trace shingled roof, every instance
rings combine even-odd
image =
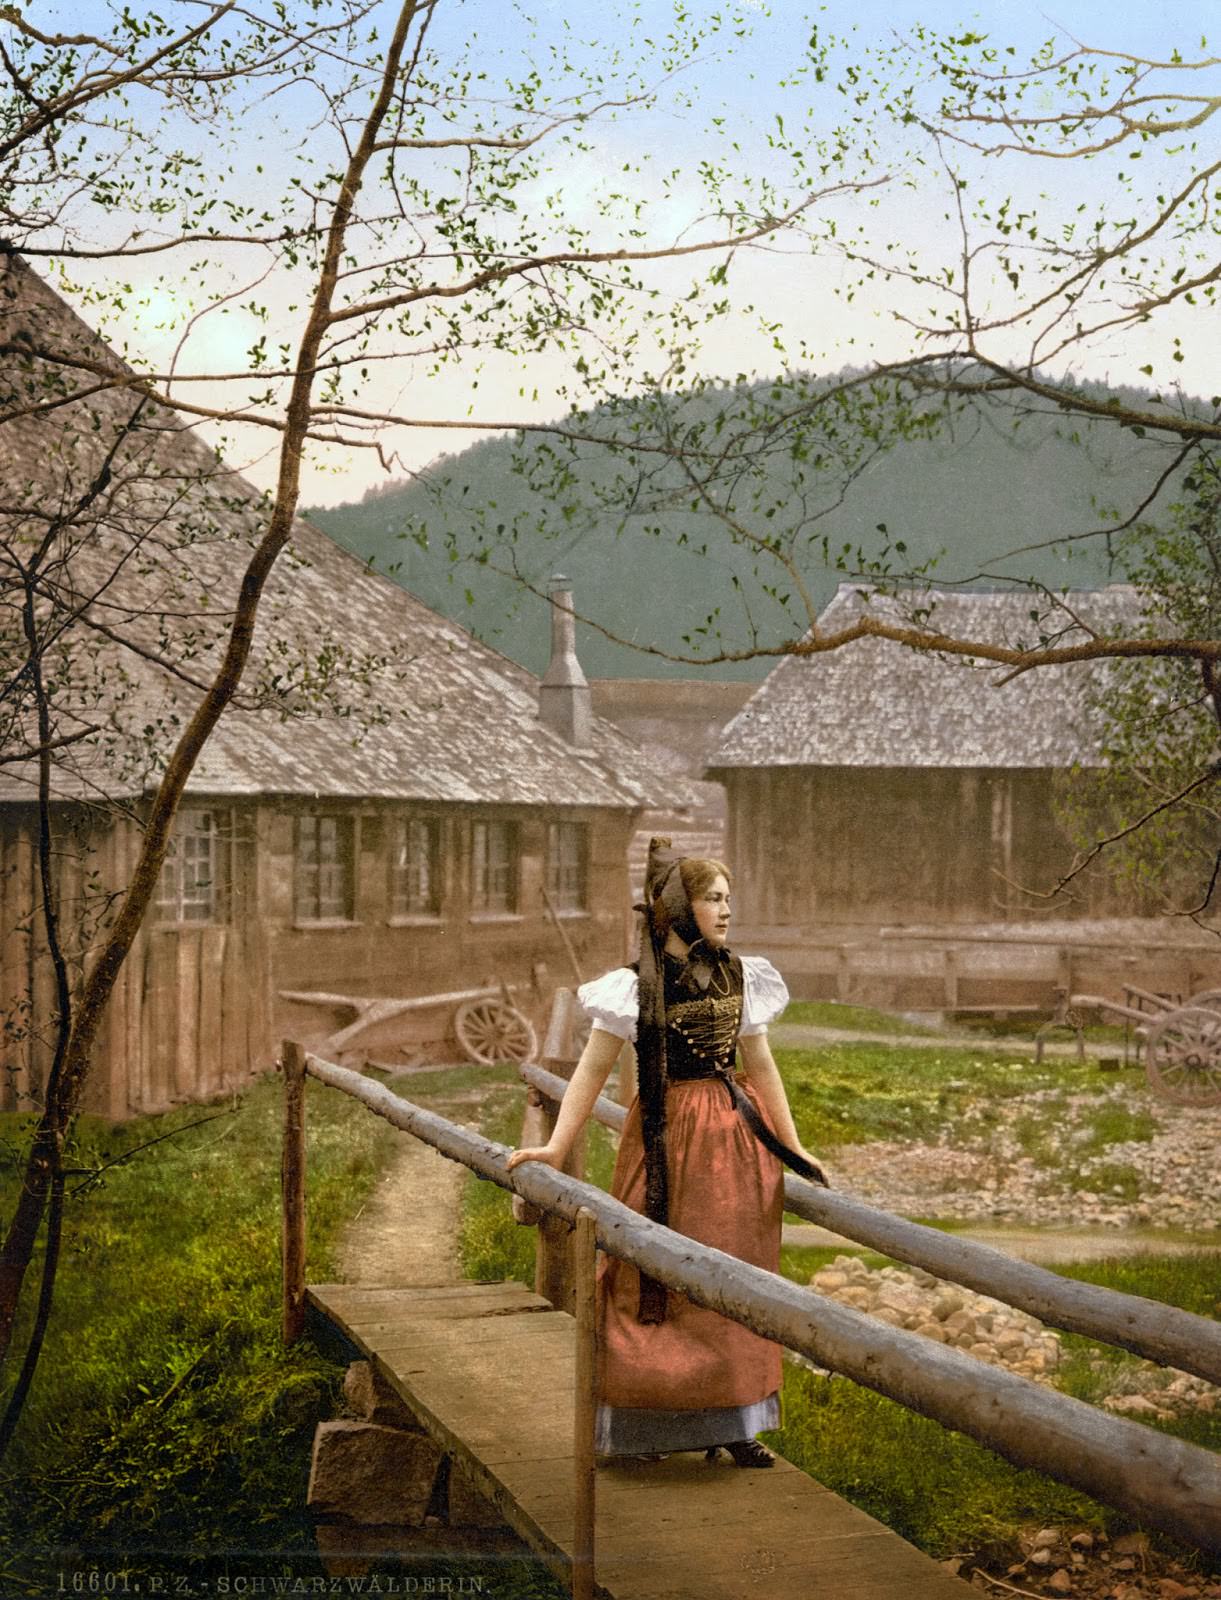
[[[1098,761],[1098,730],[1089,708],[1103,665],[1076,665],[1037,669],[999,685],[1008,670],[988,662],[972,663],[961,657],[917,652],[887,640],[861,639],[830,653],[784,658],[730,723],[706,764],[710,777],[723,769],[789,766],[1012,768],[1059,768]],[[1014,645],[1037,643],[1038,628],[1031,620],[1032,596],[1026,591],[954,592],[931,590],[903,600],[930,611],[924,625],[951,637]],[[1117,585],[1071,594],[1072,611],[1094,632],[1114,634],[1141,627],[1141,605],[1133,588]],[[901,604],[856,584],[842,584],[819,620],[824,632],[841,630],[865,612],[907,620]],[[1069,643],[1085,635],[1071,627],[1062,638]]]
[[[223,466],[178,415],[137,402],[131,390],[106,385],[105,376],[127,372],[117,357],[22,261],[0,258],[0,458],[4,463],[6,541],[33,547],[62,512],[50,573],[80,606],[82,616],[47,662],[58,679],[62,734],[95,724],[97,732],[57,752],[53,790],[59,799],[142,793],[154,784],[178,730],[193,708],[216,660],[246,562],[264,524],[268,506],[254,488]],[[240,709],[228,710],[198,760],[189,790],[219,796],[267,794],[633,808],[661,802],[689,804],[693,798],[679,780],[657,778],[640,749],[611,723],[595,717],[591,746],[578,750],[539,721],[537,679],[350,555],[311,525],[300,520],[267,585]],[[0,605],[7,652],[20,659],[20,590],[10,561]],[[33,763],[0,765],[0,800],[29,802],[35,792]],[[6,735],[34,742],[29,718]],[[47,411],[52,386],[63,403]]]

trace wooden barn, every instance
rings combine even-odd
[[[886,641],[862,640],[832,654],[784,659],[726,726],[705,773],[726,785],[728,859],[735,866],[736,937],[774,958],[798,996],[930,1010],[1048,1009],[1074,991],[1123,997],[1128,984],[1182,997],[1221,980],[1216,940],[1183,920],[1152,917],[1095,868],[1073,881],[1071,895],[1043,898],[1075,855],[1056,818],[1055,787],[1070,768],[1100,761],[1094,697],[1104,668],[1051,668],[1008,679],[994,666],[911,652]],[[1013,643],[1030,630],[1028,595],[1011,592],[929,593],[933,624],[949,635]],[[1138,598],[1130,588],[1113,586],[1072,595],[1073,612],[1098,632],[1128,630],[1139,622]],[[844,584],[819,620],[829,632],[850,623],[863,605],[860,586]]]
[[[623,960],[629,921],[628,847],[640,809],[658,798],[646,758],[624,734],[592,712],[562,596],[553,608],[553,661],[541,683],[300,522],[270,581],[243,689],[194,768],[152,911],[124,968],[98,1051],[85,1108],[117,1118],[221,1093],[269,1065],[281,1036],[325,1037],[344,1021],[343,1012],[286,998],[301,993],[413,997],[505,981],[529,1002],[541,983],[572,982],[574,960],[588,975]],[[3,634],[10,662],[23,660],[22,604],[32,592],[53,721],[52,805],[59,902],[71,968],[78,974],[136,859],[146,800],[216,658],[244,565],[267,509],[255,490],[219,463],[180,418],[142,406],[121,387],[98,387],[97,372],[123,375],[116,358],[39,279],[12,256],[0,266],[0,443],[5,473]],[[19,758],[38,743],[35,701],[9,702],[0,775],[0,946],[3,952],[3,1107],[37,1103],[46,1074],[56,1004],[35,879],[37,763]],[[416,1038],[444,1036],[453,1008],[418,1013]]]

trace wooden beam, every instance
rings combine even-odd
[[[408,1131],[493,1182],[573,1221],[583,1205],[596,1215],[599,1247],[662,1281],[691,1300],[984,1444],[1016,1465],[1040,1471],[1130,1513],[1140,1521],[1207,1550],[1221,1552],[1221,1463],[1208,1451],[1112,1415],[958,1351],[888,1325],[651,1221],[594,1187],[535,1162],[507,1172],[508,1149],[402,1099],[351,1070],[307,1056],[307,1071],[318,1080],[352,1095],[395,1126]]]
[[[993,1247],[893,1216],[842,1193],[810,1184],[792,1174],[785,1174],[785,1209],[851,1240],[1024,1311],[1053,1326],[1126,1349],[1158,1363],[1194,1373],[1215,1384],[1221,1384],[1221,1323],[1146,1298],[1064,1278],[1042,1267],[1012,1258]],[[547,1096],[561,1097],[567,1081],[531,1063],[519,1068],[524,1081]],[[612,1129],[621,1130],[627,1112],[604,1095],[599,1097],[592,1112],[596,1120]]]

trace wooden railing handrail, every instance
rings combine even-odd
[[[534,1162],[507,1172],[508,1149],[398,1097],[383,1085],[312,1055],[306,1057],[306,1071],[317,1080],[349,1094],[389,1121],[493,1182],[574,1223],[582,1205],[596,1217],[597,1244],[695,1301],[952,1429],[969,1434],[1015,1464],[1041,1471],[1122,1509],[1150,1525],[1209,1550],[1221,1551],[1221,1463],[1208,1451],[1105,1412],[958,1351],[893,1327],[650,1221],[596,1187]]]
[[[1175,1307],[1101,1286],[1070,1280],[1037,1265],[1017,1260],[988,1245],[897,1217],[849,1196],[785,1174],[785,1209],[844,1237],[1031,1314],[1047,1324],[1129,1350],[1146,1359],[1194,1373],[1215,1384],[1221,1384],[1221,1323]],[[551,1098],[562,1098],[567,1081],[534,1064],[520,1067],[522,1079]],[[618,1132],[627,1116],[625,1108],[600,1095],[591,1113],[598,1122]]]

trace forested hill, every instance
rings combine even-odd
[[[317,526],[432,605],[536,673],[545,668],[549,638],[546,602],[470,558],[456,560],[500,528],[516,530],[491,555],[545,591],[548,574],[561,570],[572,580],[578,608],[620,636],[683,654],[682,637],[717,613],[727,643],[740,646],[755,636],[773,644],[804,631],[781,574],[765,569],[762,579],[782,586],[770,595],[746,552],[732,545],[720,521],[693,510],[624,519],[616,504],[598,507],[616,468],[600,454],[581,457],[562,496],[533,490],[515,464],[521,448],[508,439],[485,442],[433,464],[424,480],[394,485],[354,503],[305,513]],[[959,579],[980,573],[1036,578],[1052,587],[1090,587],[1115,579],[1099,541],[999,561],[1005,552],[1096,527],[1105,507],[1133,508],[1148,490],[1165,460],[1159,447],[1108,424],[1073,440],[1064,421],[1050,416],[1024,420],[1017,431],[986,415],[973,415],[931,440],[902,440],[867,464],[839,502],[832,485],[817,529],[837,550],[847,544],[876,550],[888,539],[902,539],[912,562],[946,551],[932,575]],[[589,676],[762,678],[775,656],[700,669],[631,649],[582,624],[578,631],[579,654]],[[803,576],[819,604],[828,600],[844,574],[827,569],[820,546],[803,561]],[[777,462],[766,485],[781,505],[787,500],[783,463]]]

